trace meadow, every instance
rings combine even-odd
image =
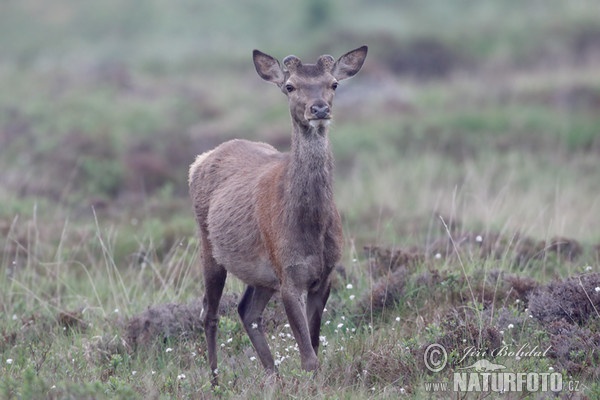
[[[531,391],[502,393],[502,398],[600,399],[600,9],[595,1],[493,2],[451,1],[309,1],[292,5],[274,1],[232,1],[217,7],[206,2],[27,0],[0,3],[0,398],[408,398],[497,398],[499,392],[453,392],[453,376],[483,358],[516,373],[557,373],[565,386],[558,392]],[[211,388],[200,315],[203,288],[196,228],[187,188],[187,168],[196,155],[234,137],[265,141],[284,151],[289,148],[290,124],[287,102],[278,89],[257,77],[250,56],[255,47],[280,59],[292,53],[309,62],[326,52],[336,56],[364,44],[370,45],[364,69],[337,89],[330,139],[336,161],[335,191],[344,226],[345,246],[322,327],[321,368],[315,375],[304,373],[281,305],[276,298],[264,312],[268,338],[281,373],[279,380],[266,377],[237,315],[236,305],[244,288],[242,282],[229,278],[222,303],[219,343],[219,388]],[[447,350],[447,365],[438,373],[427,368],[427,348],[436,343]],[[521,348],[549,350],[543,354],[506,355]],[[488,353],[464,357],[468,348]]]

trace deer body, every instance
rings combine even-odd
[[[290,153],[281,153],[268,144],[239,140],[229,141],[198,157],[190,168],[190,191],[198,223],[202,247],[202,259],[206,293],[204,299],[204,320],[209,360],[215,385],[217,364],[216,347],[217,310],[228,271],[248,285],[238,308],[241,319],[264,367],[270,372],[276,369],[262,329],[261,314],[274,293],[280,290],[285,310],[300,351],[302,368],[313,371],[318,365],[317,355],[321,318],[330,290],[329,276],[341,255],[342,235],[340,218],[334,203],[332,183],[333,157],[329,146],[328,133],[333,96],[338,81],[355,75],[363,64],[367,49],[362,47],[343,55],[337,62],[330,56],[321,56],[315,65],[304,65],[294,56],[285,57],[282,69],[277,59],[254,50],[255,67],[262,78],[278,85],[288,97],[292,119],[292,144]]]

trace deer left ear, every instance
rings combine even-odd
[[[362,46],[343,55],[337,60],[332,69],[332,75],[338,80],[348,79],[358,73],[362,66],[367,55],[368,47],[366,46]]]

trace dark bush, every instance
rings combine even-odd
[[[534,290],[529,299],[529,310],[534,317],[543,323],[548,323],[563,319],[570,323],[584,325],[592,318],[599,318],[598,310],[600,310],[600,289],[596,290],[600,285],[600,273],[593,273],[595,274],[584,275],[554,282]]]

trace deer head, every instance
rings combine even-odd
[[[276,84],[288,98],[291,116],[294,124],[306,130],[310,127],[327,126],[332,118],[332,105],[335,92],[339,81],[346,79],[354,75],[361,69],[367,54],[367,46],[362,46],[341,56],[337,61],[331,55],[321,55],[315,64],[303,64],[298,57],[291,55],[283,58],[283,68],[277,59],[257,50],[253,52],[254,65],[258,73],[264,80]]]

